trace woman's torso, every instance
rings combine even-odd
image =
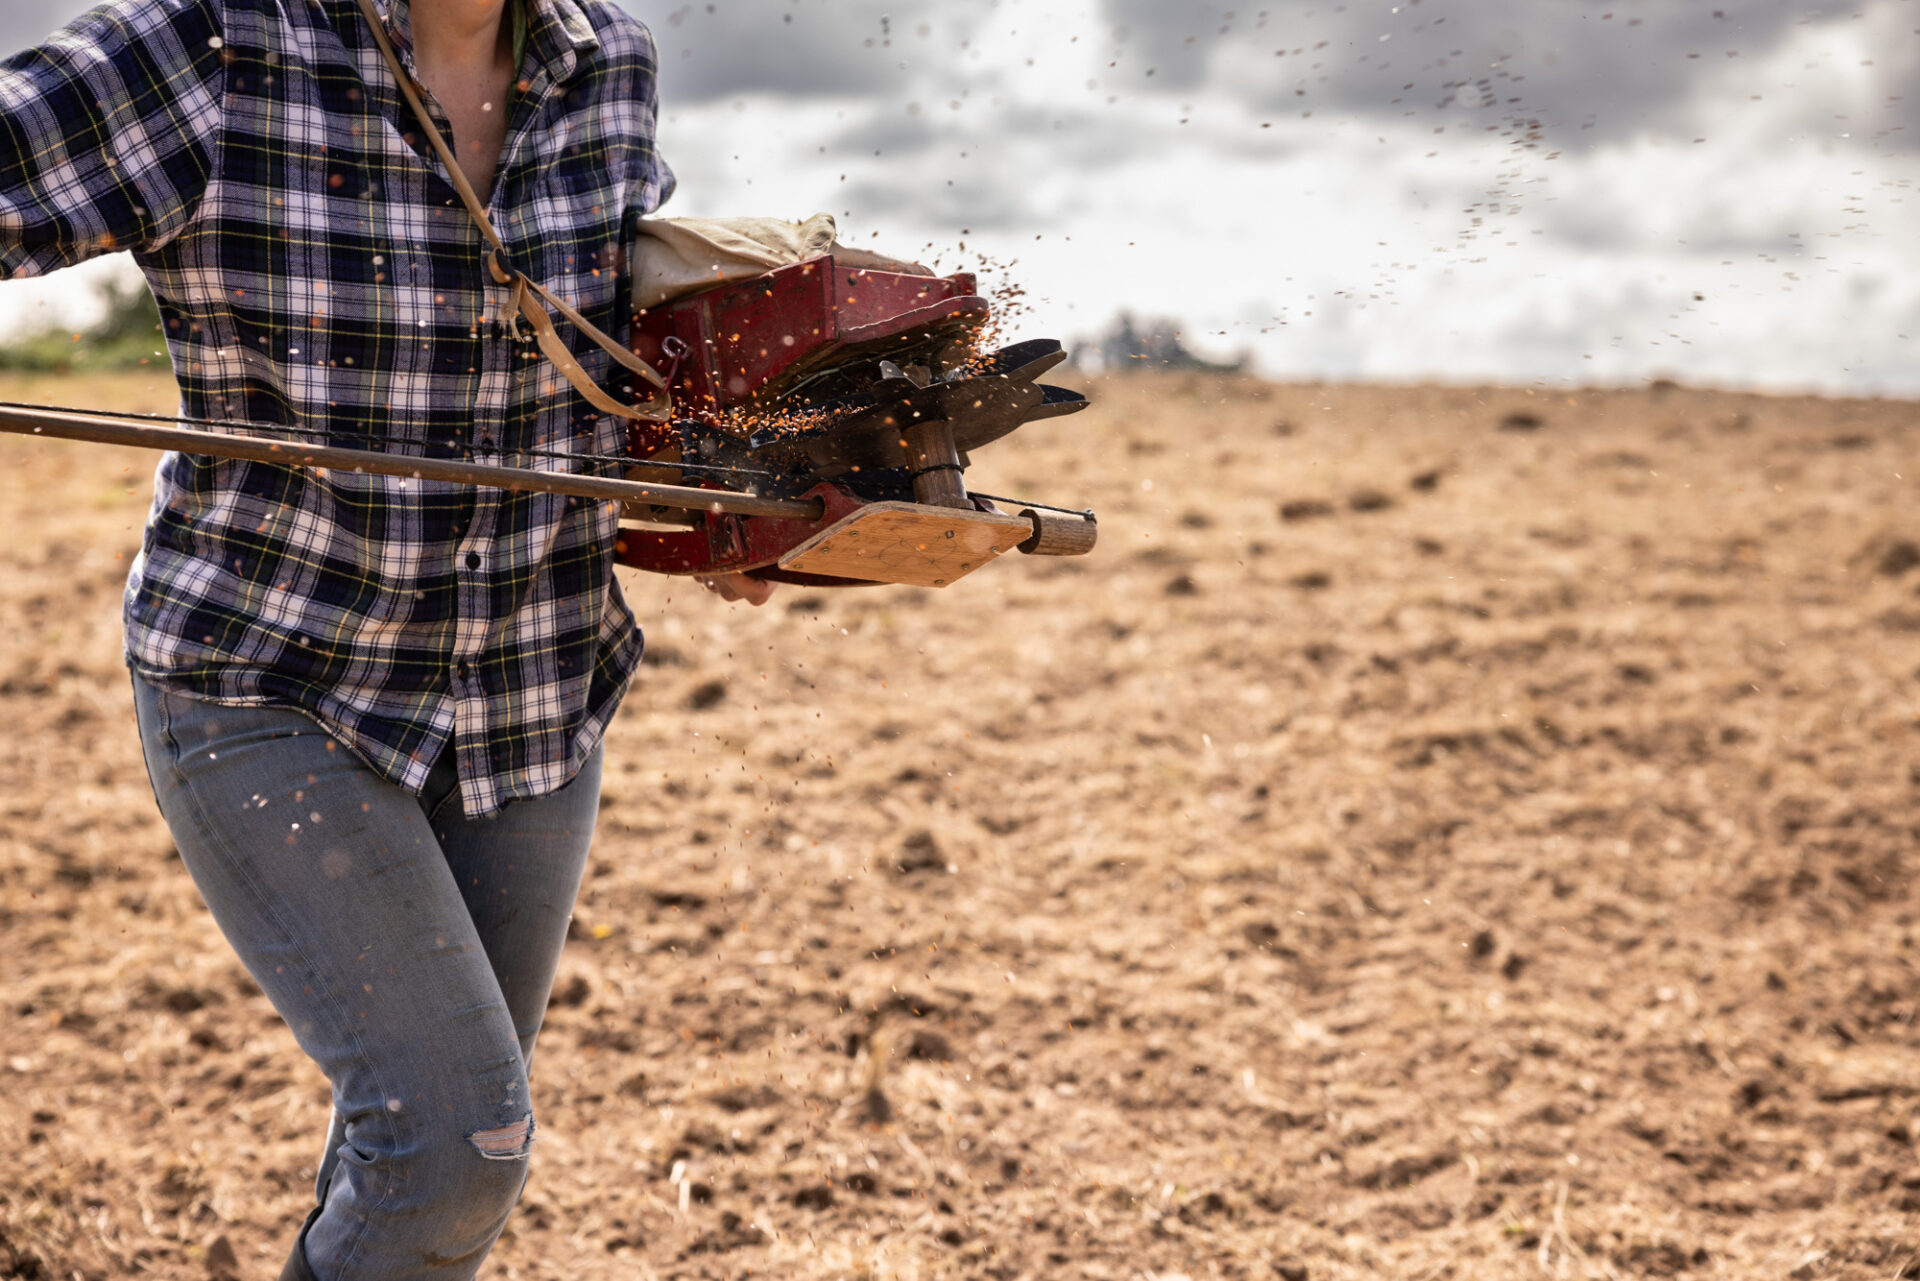
[[[448,741],[458,747],[470,808],[481,811],[559,786],[592,748],[638,658],[639,637],[613,585],[610,551],[618,514],[604,504],[169,454],[160,468],[155,507],[127,595],[129,660],[146,676],[218,701],[291,703],[314,713],[385,774],[414,787]],[[507,291],[486,272],[479,235],[402,102],[352,0],[224,0],[220,124],[204,194],[185,231],[139,258],[160,303],[187,416],[323,431],[332,443],[547,468],[592,469],[555,454],[616,454],[622,428],[590,408],[506,321]],[[609,331],[623,331],[629,220],[664,200],[672,178],[653,152],[654,49],[644,30],[607,3],[539,0],[489,210],[517,265]],[[608,358],[583,340],[575,352],[591,373],[604,379]],[[406,14],[390,22],[405,55]]]

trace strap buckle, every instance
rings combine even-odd
[[[492,247],[487,256],[488,268],[496,283],[503,286],[514,284],[520,278],[520,273],[503,247]]]
[[[691,346],[675,334],[666,338],[662,344],[662,351],[671,358],[670,366],[664,376],[666,387],[670,389],[678,378],[684,361],[692,352]]]

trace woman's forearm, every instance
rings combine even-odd
[[[107,252],[155,249],[188,227],[210,179],[219,129],[223,56],[223,0],[115,0],[0,64],[0,278],[41,275]]]

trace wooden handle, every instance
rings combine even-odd
[[[946,420],[916,423],[904,432],[908,464],[916,500],[924,505],[971,510],[973,506],[964,484],[962,466],[952,424]]]
[[[1030,521],[1034,531],[1032,537],[1018,546],[1024,554],[1050,556],[1077,556],[1090,554],[1097,544],[1098,528],[1096,522],[1085,517],[1023,509],[1020,515]]]
[[[451,482],[521,492],[539,492],[640,503],[686,510],[820,520],[826,510],[819,500],[766,498],[740,493],[490,465],[453,460],[414,457],[149,424],[106,416],[76,415],[22,408],[0,408],[0,432],[152,449],[342,471]]]

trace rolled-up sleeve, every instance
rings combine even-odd
[[[639,136],[644,139],[639,179],[633,186],[629,215],[637,217],[653,214],[670,199],[677,187],[677,178],[659,151],[657,140],[659,106],[657,46],[650,32],[643,31],[645,47],[638,64],[639,78],[635,95],[642,107],[644,117]]]
[[[36,276],[116,250],[152,251],[188,228],[212,175],[220,122],[223,51],[221,0],[116,0],[83,16],[36,47],[0,62],[0,278]]]

